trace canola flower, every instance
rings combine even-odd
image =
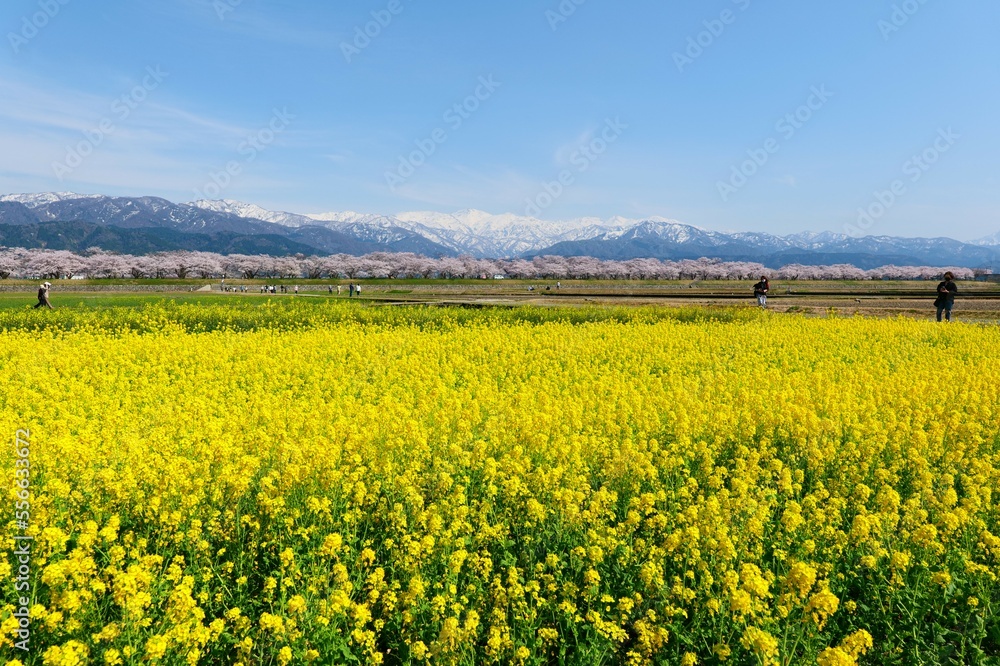
[[[391,311],[302,304],[237,308],[159,306],[85,313],[59,310],[45,326],[21,313],[0,313],[2,432],[32,431],[33,646],[30,656],[13,650],[15,600],[10,561],[0,561],[0,663],[231,664],[355,663],[466,664],[803,664],[914,663],[934,659],[986,664],[1000,653],[1000,501],[1000,330],[898,320],[781,318],[755,313],[673,315],[655,310],[449,313],[409,307]],[[0,465],[13,470],[13,453],[6,447]]]

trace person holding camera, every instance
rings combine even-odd
[[[758,305],[762,308],[767,308],[767,295],[769,291],[769,284],[766,276],[761,276],[761,280],[754,285],[754,294],[757,299]]]
[[[951,322],[951,315],[955,297],[958,291],[957,286],[954,281],[953,273],[949,271],[944,274],[944,280],[940,282],[937,288],[937,297],[934,303],[937,308],[937,313],[936,317],[938,322],[942,322],[942,313],[947,321]]]

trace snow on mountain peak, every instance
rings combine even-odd
[[[453,214],[453,217],[462,221],[471,226],[479,226],[490,221],[494,216],[487,212],[475,209],[463,209]]]
[[[460,253],[469,253],[479,256],[514,256],[542,249],[560,242],[588,240],[600,236],[617,237],[632,229],[679,243],[688,242],[694,236],[711,238],[714,234],[667,218],[654,216],[639,220],[616,216],[607,219],[588,217],[557,221],[544,220],[510,213],[494,214],[476,209],[465,209],[450,213],[431,211],[408,211],[391,216],[350,211],[315,213],[302,216],[267,211],[257,206],[228,200],[195,202],[191,205],[219,212],[224,212],[292,226],[315,224],[351,233],[396,227],[403,228]]]
[[[321,223],[363,224],[379,220],[394,219],[383,215],[364,213],[360,213],[352,211],[344,211],[342,212],[334,212],[310,214],[304,215],[309,219]]]
[[[229,199],[220,200],[199,200],[186,204],[194,207],[218,213],[225,213],[235,215],[239,217],[254,219],[290,227],[298,227],[309,224],[309,220],[304,216],[286,212],[268,210],[255,204],[250,204]]]
[[[970,240],[971,244],[982,246],[1000,246],[1000,232],[997,233],[981,238],[971,241]]]
[[[555,252],[598,252],[605,242],[617,253],[659,252],[661,257],[696,253],[700,256],[786,256],[802,262],[814,252],[843,257],[871,263],[877,255],[892,256],[893,261],[942,261],[924,258],[948,256],[955,265],[990,264],[996,260],[994,250],[977,246],[1000,246],[1000,233],[965,245],[955,240],[867,236],[858,240],[837,232],[804,232],[783,236],[759,232],[732,232],[712,231],[658,216],[635,219],[617,216],[609,218],[585,217],[554,222],[511,213],[495,214],[472,208],[449,213],[422,211],[386,215],[348,211],[305,215],[272,211],[257,205],[228,199],[177,204],[155,197],[118,197],[60,192],[45,193],[0,195],[0,202],[21,204],[29,208],[39,221],[93,220],[96,224],[134,228],[159,225],[191,233],[213,228],[260,234],[261,226],[247,223],[250,219],[280,225],[311,238],[325,237],[316,227],[322,227],[376,246],[435,254],[446,252],[493,258],[527,256],[551,249]],[[17,225],[31,220],[14,206],[0,206],[0,214],[8,213]]]
[[[102,197],[104,195],[82,194],[67,192],[50,193],[44,193],[10,194],[0,196],[0,201],[21,203],[29,208],[34,208],[43,205],[66,200],[79,199],[93,199]]]

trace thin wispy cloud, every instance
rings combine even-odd
[[[252,130],[251,125],[237,125],[224,121],[190,112],[180,108],[150,102],[149,108],[154,111],[165,121],[169,121],[174,125],[184,125],[190,128],[195,128],[208,131],[212,134],[233,138],[243,135]]]
[[[539,8],[523,3],[455,5],[402,0],[394,14],[387,0],[372,3],[282,2],[255,0],[116,0],[90,12],[73,0],[18,50],[0,56],[0,189],[43,191],[77,188],[116,190],[115,178],[142,193],[186,197],[232,165],[241,172],[219,195],[259,200],[250,182],[285,209],[389,211],[414,207],[473,208],[522,213],[534,205],[542,219],[643,214],[674,218],[699,226],[792,233],[806,228],[840,230],[862,205],[900,176],[900,167],[942,127],[952,127],[963,139],[908,189],[904,202],[877,222],[880,234],[932,232],[941,225],[939,212],[916,204],[940,202],[964,226],[960,236],[974,238],[997,232],[999,196],[989,181],[1000,141],[991,109],[996,108],[997,87],[974,83],[995,80],[993,31],[1000,7],[994,0],[928,5],[886,42],[870,7],[808,3],[783,9],[755,4],[737,26],[715,36],[698,61],[678,72],[667,56],[695,39],[712,14],[698,4],[637,0],[627,12],[613,3],[588,4],[553,31]],[[83,163],[59,180],[51,167],[107,118],[115,128]],[[116,100],[141,82],[149,65],[170,73],[125,119],[111,109]],[[274,109],[286,107],[297,118],[272,138],[266,130]],[[5,8],[8,29],[17,30],[33,2]],[[809,102],[826,84],[836,100],[819,113]],[[470,97],[484,77],[502,84],[495,96]],[[396,189],[388,186],[386,172],[415,171]],[[717,183],[747,180],[723,202]],[[347,60],[339,47],[347,41],[360,51]],[[620,133],[606,124],[620,117],[628,127]],[[802,25],[824,25],[822,33],[802,32]],[[267,149],[246,148],[250,137]]]
[[[163,90],[149,90],[141,102],[122,103],[122,97],[105,95],[47,81],[25,80],[0,70],[0,94],[6,103],[0,107],[0,141],[6,150],[0,151],[0,169],[13,182],[56,180],[51,186],[26,189],[131,190],[137,193],[188,192],[203,182],[211,170],[237,157],[237,147],[258,129],[253,123],[239,124],[180,108]],[[280,170],[271,177],[263,176],[266,160],[260,159],[240,180],[241,187],[273,187],[290,181],[280,179]],[[153,101],[158,93],[166,98],[165,102]],[[266,116],[261,118],[259,125],[266,126]],[[122,94],[134,89],[130,83]]]
[[[336,50],[340,42],[352,26],[336,25],[324,28],[302,23],[297,24],[289,23],[272,7],[264,7],[246,0],[174,0],[170,3],[156,0],[139,0],[147,10],[165,17],[186,21],[196,26],[238,35],[260,41],[322,49]]]
[[[62,89],[56,90],[48,86],[32,86],[16,81],[0,71],[0,97],[4,102],[0,107],[0,117],[6,125],[19,124],[46,131],[83,131],[90,128],[94,121],[98,121],[103,113],[109,113],[111,101],[98,95],[88,94],[79,91]]]
[[[159,91],[153,90],[141,102],[129,97],[135,85],[124,86],[120,93],[106,95],[84,91],[48,81],[35,81],[31,83],[15,80],[8,74],[0,72],[0,94],[6,103],[0,107],[0,117],[8,126],[20,124],[48,134],[63,132],[82,133],[96,130],[103,119],[115,124],[115,134],[120,137],[132,130],[145,130],[153,134],[162,134],[172,142],[190,140],[201,141],[223,137],[235,138],[251,130],[251,125],[239,125],[201,115],[173,106],[153,101]]]

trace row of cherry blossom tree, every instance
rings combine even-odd
[[[825,266],[787,265],[775,271],[753,262],[730,262],[707,258],[675,261],[651,259],[601,260],[590,257],[543,256],[532,259],[478,259],[469,256],[430,258],[410,253],[377,252],[362,256],[340,254],[322,257],[300,255],[281,257],[185,251],[165,252],[142,256],[116,254],[92,247],[82,254],[57,250],[6,248],[0,250],[0,278],[40,278],[57,279],[77,276],[89,278],[234,278],[251,279],[306,278],[311,279],[422,278],[619,279],[697,280],[756,279],[763,275],[780,280],[835,279],[935,279],[948,269],[959,279],[971,279],[983,271],[959,267],[905,266],[888,265],[866,271],[847,264]]]

